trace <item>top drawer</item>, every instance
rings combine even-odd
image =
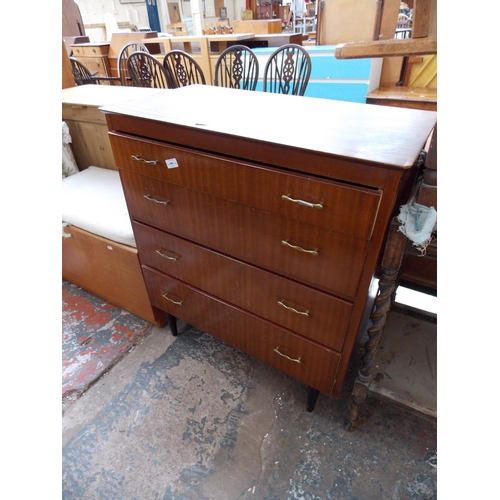
[[[382,192],[377,190],[363,188],[300,174],[285,172],[275,168],[261,166],[192,151],[188,149],[145,140],[141,140],[110,132],[110,139],[118,167],[187,187],[227,200],[232,201],[265,211],[364,239],[370,239]]]
[[[93,44],[85,45],[81,44],[77,45],[72,45],[71,47],[74,55],[79,56],[94,56],[107,55],[109,51],[109,42],[104,44],[96,44],[98,45]]]

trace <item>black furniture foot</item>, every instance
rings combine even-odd
[[[312,412],[314,409],[319,395],[319,391],[310,387],[308,387],[307,406],[306,408],[308,412]]]
[[[175,337],[178,335],[177,324],[177,318],[167,313],[167,319],[169,327],[173,336]]]

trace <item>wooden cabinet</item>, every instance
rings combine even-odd
[[[100,106],[161,92],[161,89],[149,89],[145,88],[99,85],[83,85],[62,90],[62,118],[68,125],[72,139],[72,147],[79,169],[82,170],[90,166],[97,166],[117,170],[109,141],[108,130],[105,117],[99,109]]]
[[[336,398],[340,393],[352,350],[367,301],[370,284],[374,276],[390,218],[411,189],[416,172],[414,164],[436,120],[435,113],[205,86],[190,86],[157,95],[104,107],[112,148],[124,188],[145,279],[153,305],[292,376],[312,388]],[[304,105],[319,119],[318,133],[306,137],[287,128],[277,110]],[[213,112],[214,101],[236,111],[245,102],[244,114],[230,118]]]
[[[91,43],[78,44],[72,45],[73,56],[86,66],[94,76],[111,76],[108,59],[109,46],[109,42],[95,43],[89,42]]]

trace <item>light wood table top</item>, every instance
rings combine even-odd
[[[437,102],[437,88],[431,88],[403,87],[401,86],[382,86],[366,95],[368,97],[372,97],[380,99],[392,99],[414,101],[424,101]]]
[[[161,89],[107,85],[83,85],[62,89],[62,104],[89,106],[99,106],[118,103],[123,101],[145,97],[167,91],[166,89]]]

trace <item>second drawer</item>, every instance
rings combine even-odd
[[[342,350],[344,339],[350,320],[352,309],[351,303],[261,269],[228,257],[165,232],[134,222],[134,230],[138,247],[141,263],[152,267],[257,315],[338,351]]]

